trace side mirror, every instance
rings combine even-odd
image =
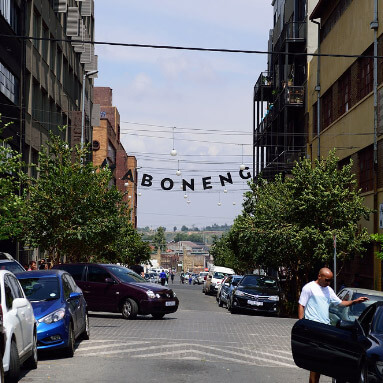
[[[78,299],[80,298],[82,294],[78,292],[72,292],[71,294],[70,292],[69,299],[69,300],[73,300]]]
[[[110,284],[115,284],[115,281],[111,278],[105,278],[105,283]]]
[[[12,310],[16,310],[27,306],[28,302],[29,301],[25,298],[15,298],[12,303]]]

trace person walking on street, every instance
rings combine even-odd
[[[338,298],[330,285],[333,279],[333,274],[331,270],[327,268],[321,268],[319,272],[317,280],[307,283],[303,288],[300,297],[298,307],[298,319],[306,319],[326,324],[330,324],[329,313],[329,306],[331,302],[345,307],[364,302],[369,299],[366,297],[360,297],[354,300],[347,301],[343,301]],[[319,383],[320,375],[318,372],[310,371],[309,383]]]
[[[174,280],[175,274],[172,270],[171,273],[171,279],[172,285],[174,282]]]
[[[184,283],[184,277],[185,279],[184,274],[182,271],[180,275],[180,280],[183,285]]]
[[[164,270],[162,270],[159,276],[161,283],[162,286],[165,286],[166,280],[166,272],[165,274]]]
[[[191,285],[192,281],[192,274],[189,274],[189,285]]]

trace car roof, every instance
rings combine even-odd
[[[381,291],[367,289],[352,287],[345,287],[345,288],[341,290],[345,290],[344,289],[350,290],[355,293],[369,295],[382,296],[383,298],[383,292]]]
[[[59,276],[67,272],[63,270],[55,269],[52,269],[48,270],[37,270],[20,273],[16,273],[15,275],[16,275],[18,279],[24,279],[38,277],[54,277]]]

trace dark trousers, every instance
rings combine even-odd
[[[161,278],[161,285],[164,286],[165,286],[166,279],[165,278]]]

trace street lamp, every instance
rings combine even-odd
[[[99,70],[92,70],[94,71],[85,72],[85,70],[83,75],[82,94],[82,116],[81,135],[81,149],[83,149],[84,145],[84,136],[85,116],[85,91],[86,87],[85,85],[86,77],[93,75],[99,72],[97,71]]]

